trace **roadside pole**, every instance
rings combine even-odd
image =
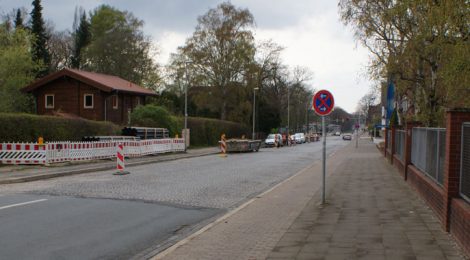
[[[333,96],[329,91],[325,90],[320,90],[313,96],[312,100],[312,104],[314,111],[315,109],[316,114],[322,117],[322,134],[323,138],[322,159],[322,186],[321,201],[321,205],[326,205],[326,138],[327,134],[326,129],[325,116],[331,113],[334,107],[334,100]]]
[[[326,146],[326,131],[325,120],[325,116],[322,116],[322,127],[323,143],[322,162],[322,200],[321,204],[323,205],[325,204],[326,190]]]

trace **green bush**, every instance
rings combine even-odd
[[[176,121],[164,107],[158,106],[151,104],[137,107],[131,114],[131,125],[134,126],[146,127],[163,128],[167,128],[169,131],[171,137],[178,133],[178,127]]]
[[[218,145],[218,141],[219,141],[222,134],[226,134],[226,138],[239,138],[244,135],[249,138],[251,131],[248,126],[233,122],[214,119],[193,117],[188,117],[188,127],[190,130],[190,145],[194,147],[207,146],[211,146]],[[184,127],[184,118],[180,117],[176,118],[180,130]]]
[[[38,137],[42,136],[45,142],[50,141],[79,141],[84,136],[107,135],[116,135],[120,133],[120,127],[110,122],[101,122],[82,119],[71,119],[52,116],[41,116],[28,114],[10,113],[0,113],[0,142],[36,142]]]

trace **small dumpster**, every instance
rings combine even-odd
[[[255,151],[256,153],[259,149],[261,144],[261,140],[257,140],[239,139],[230,139],[226,140],[226,148],[227,152],[250,152]]]

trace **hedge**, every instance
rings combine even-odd
[[[53,116],[41,116],[28,114],[10,113],[0,113],[0,142],[36,142],[38,137],[42,136],[45,142],[50,141],[79,141],[83,136],[106,135],[119,135],[121,130],[120,127],[110,122],[101,122],[82,119],[72,119]]]
[[[171,115],[164,107],[158,106],[151,104],[143,106],[138,106],[131,114],[131,126],[147,127],[160,128],[167,128],[171,137],[178,133],[178,128],[176,120]]]
[[[227,138],[239,138],[244,135],[249,138],[251,133],[251,131],[248,126],[233,122],[214,119],[193,117],[188,117],[188,127],[190,130],[190,145],[198,147],[203,146],[211,146],[218,145],[218,141],[220,140],[221,134],[225,134]],[[184,128],[184,118],[179,116],[176,120],[180,129]]]

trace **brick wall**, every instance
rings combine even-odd
[[[467,122],[470,121],[470,109],[456,109],[447,111],[446,118],[446,156],[444,170],[444,195],[446,198],[445,202],[446,218],[443,224],[446,231],[449,231],[450,226],[451,200],[454,198],[459,198],[460,174],[461,141],[462,127],[463,122]],[[470,222],[470,219],[466,220]]]
[[[394,159],[393,157],[393,164],[399,171],[399,172],[404,179],[405,176],[405,166],[404,162],[401,161],[398,157],[397,155],[393,155]]]
[[[418,169],[412,165],[408,165],[408,176],[407,181],[412,187],[416,189],[421,196],[434,211],[441,222],[445,221],[445,201],[444,192],[443,188],[437,185],[437,184]]]
[[[452,199],[451,206],[450,226],[450,230],[451,234],[455,237],[461,246],[469,256],[470,254],[470,205],[465,201],[461,199]]]

